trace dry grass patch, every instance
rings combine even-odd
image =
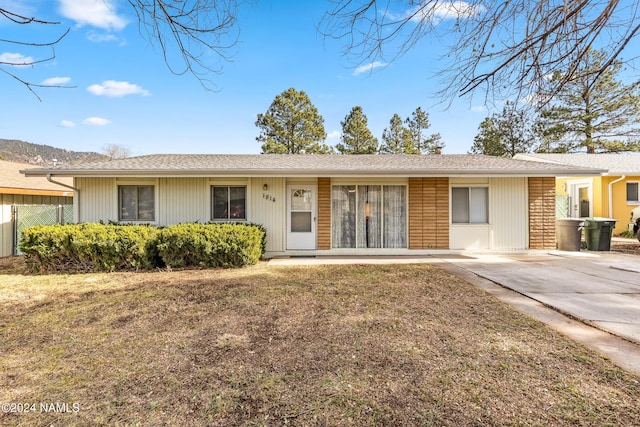
[[[0,425],[332,425],[436,425],[440,426],[525,425],[640,425],[640,378],[615,367],[611,362],[511,309],[469,284],[430,265],[275,267],[258,266],[241,270],[30,276],[16,275],[17,266],[0,271],[0,332],[4,341],[0,349],[0,402],[79,402],[80,412],[59,414],[0,414]]]
[[[640,255],[640,242],[635,238],[630,239],[615,241],[615,240],[611,242],[611,251],[632,254],[636,255]]]

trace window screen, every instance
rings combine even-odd
[[[119,221],[155,221],[155,193],[154,186],[150,185],[127,185],[118,187],[119,203]]]
[[[246,220],[246,186],[212,186],[212,220]]]

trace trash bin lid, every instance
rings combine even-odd
[[[559,227],[580,227],[584,226],[584,219],[580,218],[571,218],[567,217],[569,218],[556,218],[556,226]]]
[[[600,222],[617,222],[618,220],[614,218],[600,217],[590,217],[584,219],[585,221]]]

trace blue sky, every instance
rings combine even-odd
[[[230,52],[232,62],[220,62],[224,72],[208,76],[219,87],[217,92],[208,91],[190,74],[176,76],[169,71],[161,54],[139,35],[135,14],[126,0],[0,0],[0,7],[43,19],[61,21],[61,25],[44,29],[32,24],[18,28],[0,17],[1,38],[46,41],[70,28],[70,32],[56,48],[54,60],[31,67],[3,67],[32,83],[58,82],[75,87],[70,89],[36,88],[40,101],[21,84],[0,72],[0,90],[3,100],[0,118],[0,138],[16,139],[78,151],[101,151],[106,144],[117,144],[129,149],[132,155],[159,153],[260,153],[260,144],[255,139],[259,132],[255,124],[257,114],[265,112],[277,94],[291,87],[305,91],[324,118],[328,145],[339,143],[340,123],[354,106],[361,105],[369,121],[369,127],[379,140],[394,112],[406,118],[419,106],[430,113],[431,132],[439,132],[445,144],[444,153],[466,153],[471,146],[479,124],[488,114],[481,104],[465,99],[455,101],[448,109],[438,103],[436,92],[441,88],[434,74],[439,68],[440,46],[423,43],[390,64],[361,73],[341,55],[341,43],[323,38],[316,29],[329,2],[305,1],[263,1],[241,7],[239,14],[239,42]],[[34,50],[0,42],[0,59],[28,57],[38,60],[49,54],[47,50]]]

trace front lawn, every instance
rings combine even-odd
[[[37,403],[35,413],[0,413],[0,425],[174,425],[178,426],[235,425],[388,425],[485,426],[504,425],[640,425],[640,378],[616,367],[611,362],[521,314],[464,281],[428,265],[277,267],[258,266],[237,270],[196,270],[165,272],[24,276],[18,262],[0,259],[0,402]],[[41,403],[58,404],[57,411],[41,411]]]

